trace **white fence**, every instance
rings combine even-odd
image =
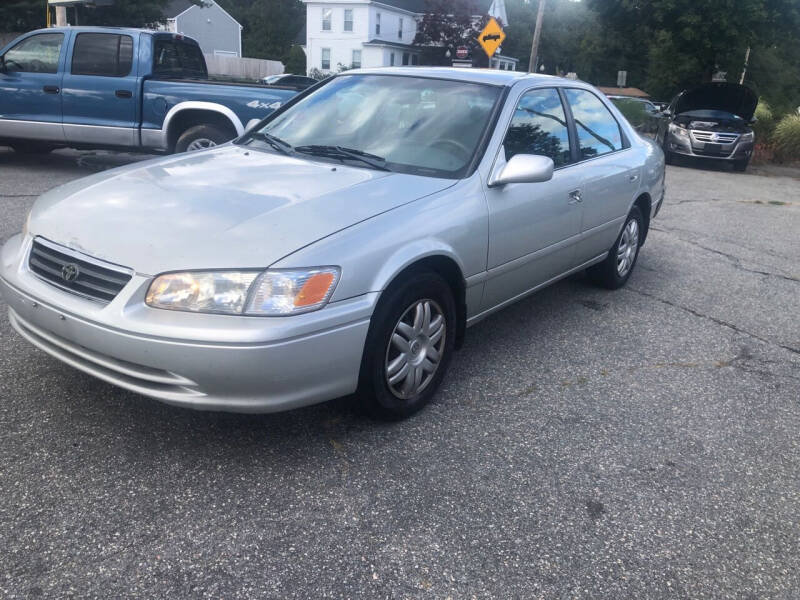
[[[257,80],[270,75],[280,74],[284,72],[284,66],[282,62],[277,61],[249,58],[241,58],[233,56],[224,56],[209,54],[205,54],[209,75],[219,75],[228,76],[240,79],[248,79]]]

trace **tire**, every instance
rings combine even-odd
[[[362,408],[375,418],[392,421],[406,418],[418,412],[432,400],[445,374],[455,346],[456,323],[455,301],[450,286],[436,273],[426,270],[411,273],[390,286],[384,293],[372,318],[363,354],[357,397]],[[397,379],[390,384],[390,375]]]
[[[25,155],[47,154],[54,150],[56,146],[46,144],[31,142],[18,142],[10,145],[16,154]]]
[[[175,145],[175,153],[199,150],[212,147],[229,141],[235,137],[235,133],[231,133],[213,125],[196,125],[185,130],[179,137]]]
[[[624,226],[608,255],[604,261],[588,269],[589,276],[595,283],[605,288],[614,290],[624,286],[634,269],[641,244],[643,233],[643,219],[642,214],[638,207],[634,206],[626,219]],[[627,261],[621,269],[623,252]],[[630,241],[632,237],[635,242],[635,248],[631,248]]]
[[[738,160],[733,162],[733,170],[739,172],[745,172],[747,168],[749,163],[749,159],[745,159],[743,160]]]

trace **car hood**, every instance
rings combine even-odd
[[[148,276],[171,270],[227,268],[264,268],[300,248],[371,217],[451,186],[455,181],[365,169],[293,157],[228,145],[212,150],[147,161],[72,182],[44,194],[35,203],[29,222],[29,232],[106,261],[124,265]]]
[[[728,112],[736,115],[747,121],[752,120],[758,101],[758,97],[752,89],[743,85],[725,82],[713,82],[704,84],[690,90],[682,92],[677,98],[675,102],[674,114],[679,115],[685,112],[696,110],[716,110]]]

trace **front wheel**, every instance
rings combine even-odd
[[[358,396],[363,407],[375,417],[385,420],[399,420],[413,415],[430,402],[446,372],[454,347],[456,324],[455,302],[449,285],[435,272],[423,271],[408,276],[388,288],[373,316],[364,350]]]
[[[734,171],[741,172],[745,172],[747,168],[749,163],[749,159],[740,160],[734,161],[733,166]]]
[[[625,224],[614,245],[604,261],[594,266],[589,268],[588,272],[591,278],[598,284],[609,289],[617,289],[625,285],[633,270],[638,256],[643,230],[643,216],[638,207],[633,207],[626,220]]]
[[[196,125],[185,130],[179,137],[175,145],[175,153],[191,151],[201,150],[213,147],[231,140],[236,135],[225,131],[215,126],[209,125]]]

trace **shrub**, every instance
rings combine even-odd
[[[754,116],[756,120],[753,126],[756,142],[765,145],[770,143],[775,125],[775,119],[771,107],[764,101],[759,101]]]
[[[800,160],[800,115],[795,114],[785,116],[776,126],[772,136],[772,140],[776,156],[780,162]]]
[[[306,55],[302,48],[297,45],[293,45],[284,59],[284,72],[287,73],[297,75],[306,75]]]

